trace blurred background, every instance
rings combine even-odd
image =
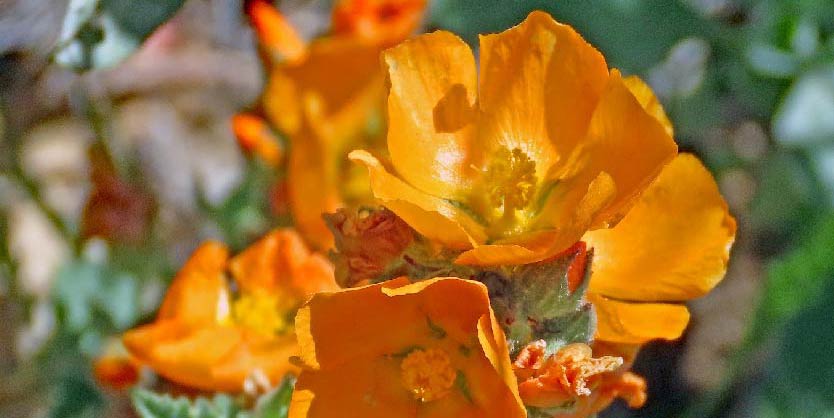
[[[273,226],[286,222],[282,192],[275,189],[270,169],[242,154],[231,131],[230,117],[258,100],[264,77],[252,32],[242,11],[242,0],[128,1],[0,0],[0,377],[0,417],[72,417],[131,416],[125,394],[96,385],[90,361],[107,350],[119,333],[152,317],[170,278],[199,241],[220,238],[236,251]],[[823,0],[433,0],[424,27],[453,30],[477,48],[477,33],[501,31],[521,21],[530,10],[542,9],[575,28],[605,55],[610,66],[647,79],[664,103],[682,149],[698,154],[713,172],[740,226],[727,278],[708,296],[692,303],[693,318],[685,336],[678,342],[649,344],[641,353],[634,369],[649,380],[649,402],[635,412],[618,403],[602,417],[834,417],[834,246],[834,1]],[[312,0],[282,0],[279,6],[307,38],[328,29],[330,3]],[[91,26],[89,16],[104,13],[99,25]]]

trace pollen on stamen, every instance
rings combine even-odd
[[[451,364],[451,360],[446,352],[440,349],[431,348],[424,350],[420,349],[412,351],[401,363],[402,382],[417,401],[427,402],[442,398],[447,395],[453,386],[458,374]]]
[[[502,147],[494,156],[485,169],[485,182],[487,186],[488,199],[491,205],[496,208],[501,208],[506,216],[512,215],[514,211],[525,208],[532,200],[535,192],[537,180],[535,171],[536,165],[525,152],[518,148],[510,150]]]
[[[277,335],[286,331],[291,325],[283,315],[284,311],[281,307],[277,298],[270,295],[258,293],[252,293],[250,294],[243,294],[234,301],[232,307],[232,317],[234,322],[253,331],[266,335]]]

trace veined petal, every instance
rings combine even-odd
[[[668,162],[672,160],[677,153],[677,146],[662,124],[644,109],[624,83],[618,71],[612,70],[608,85],[594,113],[579,161],[584,161],[583,175],[590,178],[603,171],[611,175],[616,185],[617,195],[607,208],[597,215],[595,224],[614,224],[620,220],[643,190],[650,184]]]
[[[483,227],[463,211],[445,200],[427,194],[411,186],[402,180],[388,172],[376,158],[366,151],[352,151],[349,156],[351,160],[362,163],[368,168],[371,179],[371,184],[375,197],[383,201],[386,207],[394,212],[413,228],[423,235],[448,247],[462,249],[470,248],[474,245],[485,241],[486,236]]]
[[[656,339],[663,339],[672,340],[680,337],[688,323],[690,316],[686,306],[677,304],[649,303],[631,303],[612,300],[589,292],[588,299],[594,306],[597,314],[597,324],[596,339],[608,342],[635,344],[641,344]]]
[[[662,105],[655,95],[650,86],[637,76],[630,76],[623,79],[623,83],[631,92],[645,110],[657,120],[661,123],[670,137],[674,137],[674,132],[672,124],[662,106]]]
[[[468,46],[458,37],[448,32],[438,31],[405,42],[384,52],[383,60],[387,68],[391,86],[388,101],[388,147],[393,165],[404,180],[423,191],[444,198],[459,199],[461,190],[469,181],[469,156],[474,129],[477,78],[473,54]]]
[[[711,175],[695,156],[680,153],[662,172],[618,225],[611,229],[602,229],[587,233],[583,239],[595,249],[590,291],[599,294],[622,300],[639,301],[683,301],[704,295],[722,279],[726,271],[730,248],[734,240],[736,224]]]
[[[215,323],[228,315],[228,306],[229,296],[224,274],[228,257],[228,251],[225,246],[217,242],[209,241],[198,247],[174,279],[165,296],[157,316],[158,320],[173,319],[184,323],[197,324],[204,324]]]
[[[608,78],[607,67],[603,56],[569,26],[557,23],[545,12],[533,12],[520,25],[498,34],[481,36],[479,97],[481,113],[481,140],[485,153],[490,154],[497,148],[520,149],[536,163],[536,172],[540,179],[585,136],[591,116]]]

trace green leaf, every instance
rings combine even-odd
[[[499,32],[519,23],[533,10],[544,10],[558,20],[574,27],[593,45],[603,52],[610,66],[624,69],[629,73],[642,72],[661,59],[678,40],[690,36],[700,36],[706,31],[707,23],[683,2],[663,0],[513,0],[436,0],[432,5],[429,19],[433,26],[450,30],[460,35],[472,45],[477,45],[477,34],[482,33]],[[652,28],[652,36],[647,36],[641,28]]]
[[[817,212],[819,203],[822,197],[822,191],[816,187],[815,181],[804,160],[796,155],[783,149],[772,153],[753,171],[753,175],[759,180],[756,196],[751,203],[749,216],[754,230],[762,230],[780,237],[795,234],[796,228],[807,225],[807,218]],[[767,246],[773,246],[780,241],[761,243]],[[779,247],[769,251],[778,251]]]
[[[184,398],[173,398],[167,395],[158,394],[144,389],[139,389],[133,392],[132,401],[135,409],[139,416],[143,418],[189,418],[189,401]]]
[[[82,261],[67,264],[59,271],[55,286],[55,295],[59,303],[63,306],[65,314],[65,323],[70,330],[81,331],[89,325],[93,316],[92,307],[102,280],[103,268],[99,265]]]
[[[183,4],[185,0],[71,0],[64,18],[58,48],[55,53],[55,60],[58,64],[78,70],[107,67],[117,64],[127,57],[160,25],[170,18]]]
[[[234,250],[243,248],[276,224],[280,225],[288,223],[286,219],[275,219],[269,212],[269,204],[268,200],[270,188],[277,180],[274,169],[254,158],[249,163],[243,180],[237,188],[221,203],[216,205],[212,204],[202,191],[198,196],[198,203],[201,209],[209,213],[212,220],[216,223],[222,234],[223,241]]]
[[[199,397],[193,400],[183,397],[174,398],[167,394],[160,394],[144,389],[138,389],[132,392],[132,400],[134,408],[141,418],[241,418],[248,417],[248,413],[241,408],[230,396],[223,394],[216,395],[212,398]]]
[[[54,296],[57,302],[63,308],[64,321],[69,329],[79,334],[97,324],[106,324],[115,331],[121,331],[135,324],[140,314],[138,285],[136,277],[124,272],[115,271],[104,264],[83,260],[72,261],[59,271],[54,290]]]
[[[259,398],[255,411],[254,418],[287,418],[289,410],[289,405],[295,384],[295,378],[288,374],[277,388]]]
[[[101,395],[92,382],[76,374],[69,373],[61,377],[53,388],[53,392],[51,397],[53,401],[50,408],[48,418],[91,418],[100,415],[104,400]]]

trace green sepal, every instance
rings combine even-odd
[[[425,280],[437,277],[448,277],[473,278],[479,271],[469,266],[458,265],[453,262],[459,253],[443,249],[437,250],[429,241],[422,237],[418,237],[393,261],[389,265],[385,272],[379,276],[376,282],[380,282],[402,276],[406,276],[413,280]]]
[[[511,354],[515,354],[528,343],[541,339],[547,342],[547,350],[550,355],[566,344],[577,342],[588,343],[594,334],[596,321],[592,307],[584,299],[590,276],[590,267],[593,254],[589,250],[585,260],[584,273],[582,280],[572,292],[568,282],[568,272],[571,265],[581,255],[577,251],[546,261],[524,265],[504,268],[500,271],[485,271],[477,275],[477,279],[485,283],[489,289],[492,307],[499,322],[504,328]]]

